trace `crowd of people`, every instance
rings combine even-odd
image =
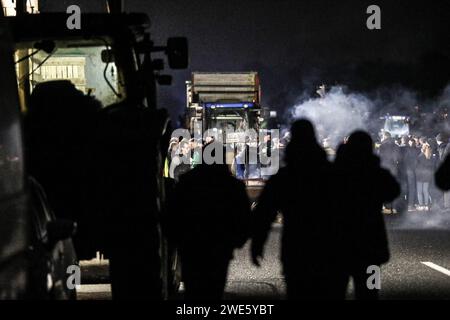
[[[382,167],[388,169],[400,183],[401,187],[401,194],[394,203],[384,205],[385,213],[399,213],[409,211],[430,211],[432,210],[441,212],[450,210],[450,196],[447,192],[443,192],[437,188],[434,179],[434,173],[439,166],[450,152],[449,136],[445,133],[438,133],[435,137],[431,137],[414,135],[407,135],[399,137],[392,137],[389,132],[383,132],[374,144],[375,152],[380,158]],[[336,156],[336,151],[330,146],[329,139],[326,138],[322,140],[322,146],[328,154],[330,160]]]
[[[444,193],[437,188],[434,182],[434,173],[439,165],[442,163],[450,151],[447,134],[441,133],[437,134],[434,138],[413,135],[400,137],[395,139],[388,132],[384,132],[377,149],[382,162],[382,166],[390,170],[393,175],[400,181],[402,189],[402,193],[398,200],[393,204],[393,211],[414,211],[446,210],[450,209],[450,204],[448,200],[448,194]]]
[[[291,139],[285,150],[286,165],[268,180],[252,214],[244,185],[232,176],[228,166],[223,164],[200,165],[181,175],[169,202],[167,227],[169,236],[180,252],[186,299],[220,299],[224,291],[229,263],[233,256],[233,250],[242,246],[251,238],[251,257],[254,264],[259,266],[264,255],[264,246],[273,222],[279,213],[284,216],[281,257],[287,288],[287,299],[344,299],[348,281],[351,276],[354,280],[356,297],[362,299],[377,298],[378,290],[370,290],[366,284],[368,267],[381,265],[389,260],[389,252],[385,227],[381,211],[382,205],[395,199],[400,194],[400,186],[389,171],[381,167],[379,159],[373,152],[373,144],[369,135],[363,132],[354,132],[337,151],[334,163],[329,161],[324,149],[318,144],[312,124],[304,119],[294,122],[291,131]],[[192,199],[202,199],[201,203]]]
[[[194,138],[188,139],[185,138],[181,139],[177,137],[173,137],[170,141],[167,156],[165,160],[164,177],[172,179],[178,181],[180,176],[190,170],[194,168],[201,163],[201,157],[202,141]],[[212,141],[209,138],[208,141]]]
[[[345,299],[349,278],[353,279],[356,299],[378,299],[381,278],[369,279],[371,270],[377,270],[390,259],[387,234],[382,212],[383,208],[400,200],[408,201],[410,209],[429,210],[431,204],[437,204],[438,198],[431,188],[437,167],[448,153],[447,138],[441,133],[434,140],[415,136],[394,139],[386,132],[377,146],[370,135],[363,131],[355,131],[335,150],[333,161],[329,156],[330,147],[325,148],[317,142],[314,126],[304,118],[293,123],[284,153],[285,165],[268,179],[256,205],[251,208],[244,184],[234,177],[228,165],[223,162],[211,164],[195,163],[195,153],[186,164],[186,172],[177,174],[178,165],[172,170],[177,182],[169,200],[167,227],[169,237],[180,251],[186,299],[221,299],[225,288],[229,263],[233,257],[233,251],[251,240],[250,256],[255,266],[260,266],[264,256],[264,247],[273,223],[280,213],[283,219],[281,258],[288,299]],[[173,139],[170,148],[178,150],[175,157],[187,155],[189,150],[201,152],[212,143],[226,149],[222,143],[210,139],[201,146],[199,141]],[[436,178],[437,185],[445,190],[450,189],[445,178]],[[448,178],[449,156],[441,173]],[[171,162],[181,163],[172,157]]]
[[[239,179],[267,179],[278,171],[279,167],[283,166],[283,154],[285,147],[289,141],[289,135],[286,135],[281,138],[274,138],[269,134],[265,134],[261,142],[252,141],[248,141],[244,143],[230,143],[228,152],[231,156],[226,160],[235,176]],[[164,170],[164,177],[178,181],[180,176],[199,165],[203,160],[201,151],[203,146],[216,140],[213,136],[208,136],[205,140],[193,138],[189,139],[186,138],[172,137],[169,144]]]

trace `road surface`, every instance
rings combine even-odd
[[[450,299],[450,213],[444,213],[412,212],[400,217],[396,215],[385,215],[389,236],[391,252],[391,261],[382,267],[380,299]],[[243,249],[236,251],[235,258],[231,263],[225,297],[227,299],[283,299],[285,295],[285,289],[279,261],[281,225],[275,225],[266,245],[265,260],[260,268],[254,267],[250,261],[248,243]],[[110,299],[110,286],[107,284],[83,285],[78,295],[80,299]],[[352,286],[350,283],[347,296],[352,299]]]

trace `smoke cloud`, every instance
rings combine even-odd
[[[388,115],[398,115],[410,117],[410,134],[423,135],[433,138],[437,133],[445,131],[449,133],[450,127],[447,115],[450,104],[450,85],[447,85],[438,96],[433,99],[420,98],[418,93],[400,86],[380,88],[375,91],[364,93],[349,92],[345,86],[333,86],[327,91],[313,97],[302,92],[296,104],[288,110],[288,120],[294,120],[300,118],[305,118],[311,121],[315,126],[319,141],[327,137],[333,149],[347,136],[356,130],[364,130],[376,137],[383,125],[382,117]]]
[[[338,86],[334,86],[326,93],[320,97],[312,98],[307,99],[296,105],[291,110],[291,115],[294,119],[305,118],[311,121],[315,126],[319,139],[329,138],[332,146],[336,146],[346,136],[357,129],[368,130],[367,125],[370,113],[374,106],[373,102],[364,95],[355,93],[345,93],[345,88]]]

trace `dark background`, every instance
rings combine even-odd
[[[184,81],[188,80],[192,71],[236,71],[254,70],[260,73],[262,80],[263,103],[282,112],[291,106],[305,92],[314,92],[314,88],[321,83],[346,85],[353,91],[368,92],[382,88],[400,86],[416,91],[423,98],[438,96],[449,82],[450,68],[450,35],[448,0],[392,1],[273,0],[269,1],[245,0],[162,0],[158,1],[125,0],[125,11],[146,11],[151,18],[153,39],[162,44],[168,36],[187,36],[190,42],[190,68],[185,71],[171,71],[175,83],[170,87],[161,87],[159,99],[160,105],[169,109],[174,118],[185,108],[185,94]],[[104,0],[77,1],[41,0],[41,10],[64,10],[69,4],[79,4],[84,12],[104,10]],[[367,30],[366,25],[366,9],[371,3],[381,7],[381,30]]]

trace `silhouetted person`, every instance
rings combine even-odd
[[[417,194],[416,189],[416,181],[415,170],[416,166],[417,158],[419,152],[416,147],[415,142],[412,138],[408,142],[407,146],[403,147],[403,154],[402,161],[404,172],[406,176],[406,191],[408,206],[408,210],[412,211],[416,202],[416,198]]]
[[[291,130],[291,140],[286,149],[286,167],[279,169],[278,173],[269,179],[259,199],[253,215],[251,253],[254,264],[258,266],[263,255],[263,249],[273,222],[280,210],[283,216],[283,232],[282,237],[281,260],[287,288],[287,299],[344,299],[338,288],[342,278],[337,266],[338,235],[335,218],[338,213],[333,210],[331,182],[332,176],[331,165],[327,159],[327,155],[317,142],[313,126],[308,120],[299,120],[293,123]]]
[[[399,164],[401,156],[399,146],[397,145],[389,132],[384,132],[382,140],[379,149],[379,156],[381,160],[381,166],[386,169],[390,171],[393,176],[398,179],[399,177]],[[387,208],[398,210],[398,209],[402,209],[401,202],[400,200],[394,203],[390,203],[386,204]]]
[[[157,176],[163,171],[158,162],[158,146],[164,115],[151,108],[141,108],[138,101],[126,100],[102,110],[101,120],[98,126],[96,156],[97,154],[97,174],[99,178],[93,191],[98,206],[96,211],[101,213],[103,222],[100,229],[102,230],[105,254],[109,258],[112,298],[116,300],[131,299],[143,299],[160,300],[162,296],[161,265],[158,202],[162,202]]]
[[[442,162],[445,158],[445,151],[447,147],[449,138],[448,139],[447,134],[443,133],[439,133],[436,137],[437,150],[439,157],[440,162]]]
[[[447,191],[450,190],[450,155],[445,158],[445,159],[438,169],[435,174],[435,177],[436,185],[443,190]]]
[[[226,282],[229,263],[233,256],[233,250],[243,246],[248,238],[249,230],[250,206],[244,184],[232,176],[226,164],[205,164],[205,159],[212,147],[222,148],[221,144],[216,141],[205,146],[203,156],[203,163],[181,176],[169,202],[167,227],[171,238],[179,249],[181,260],[182,271],[185,287],[185,299],[194,299],[218,300],[222,298]],[[213,158],[216,152],[212,152]]]
[[[436,200],[435,198],[431,199],[430,186],[433,178],[433,174],[435,170],[436,166],[436,160],[432,152],[432,148],[428,144],[424,144],[421,149],[421,153],[417,157],[415,172],[416,176],[417,190],[417,196],[419,205],[417,210],[429,210],[429,203]]]
[[[91,247],[89,241],[84,241],[94,230],[90,227],[93,223],[90,216],[90,195],[89,191],[95,170],[93,169],[92,140],[96,127],[97,116],[101,106],[100,102],[83,94],[68,80],[59,80],[37,84],[32,93],[30,99],[29,109],[25,117],[25,136],[27,152],[27,164],[29,172],[45,189],[49,202],[57,217],[73,220],[78,224],[77,233],[74,239],[77,255],[81,258],[95,255],[95,248]]]
[[[25,120],[28,154],[27,162],[31,173],[43,186],[57,217],[70,218],[78,223],[75,246],[79,259],[89,259],[95,256],[96,249],[102,251],[110,261],[110,274],[113,299],[149,298],[161,299],[161,290],[157,199],[158,189],[156,178],[157,166],[156,147],[159,141],[160,116],[150,109],[140,108],[138,102],[130,99],[131,95],[122,102],[102,109],[99,102],[85,95],[68,81],[53,81],[37,84],[30,98],[30,109]]]
[[[399,184],[388,170],[380,167],[379,158],[373,154],[373,145],[372,140],[368,134],[360,130],[350,135],[347,143],[340,146],[338,150],[335,162],[336,176],[337,203],[343,241],[342,253],[341,258],[348,277],[352,277],[354,281],[356,299],[376,299],[378,295],[378,289],[369,290],[366,283],[369,276],[366,269],[372,265],[379,266],[389,260],[389,249],[384,220],[381,212],[383,203],[393,201],[400,193]],[[343,290],[344,291],[348,281],[346,281]]]

